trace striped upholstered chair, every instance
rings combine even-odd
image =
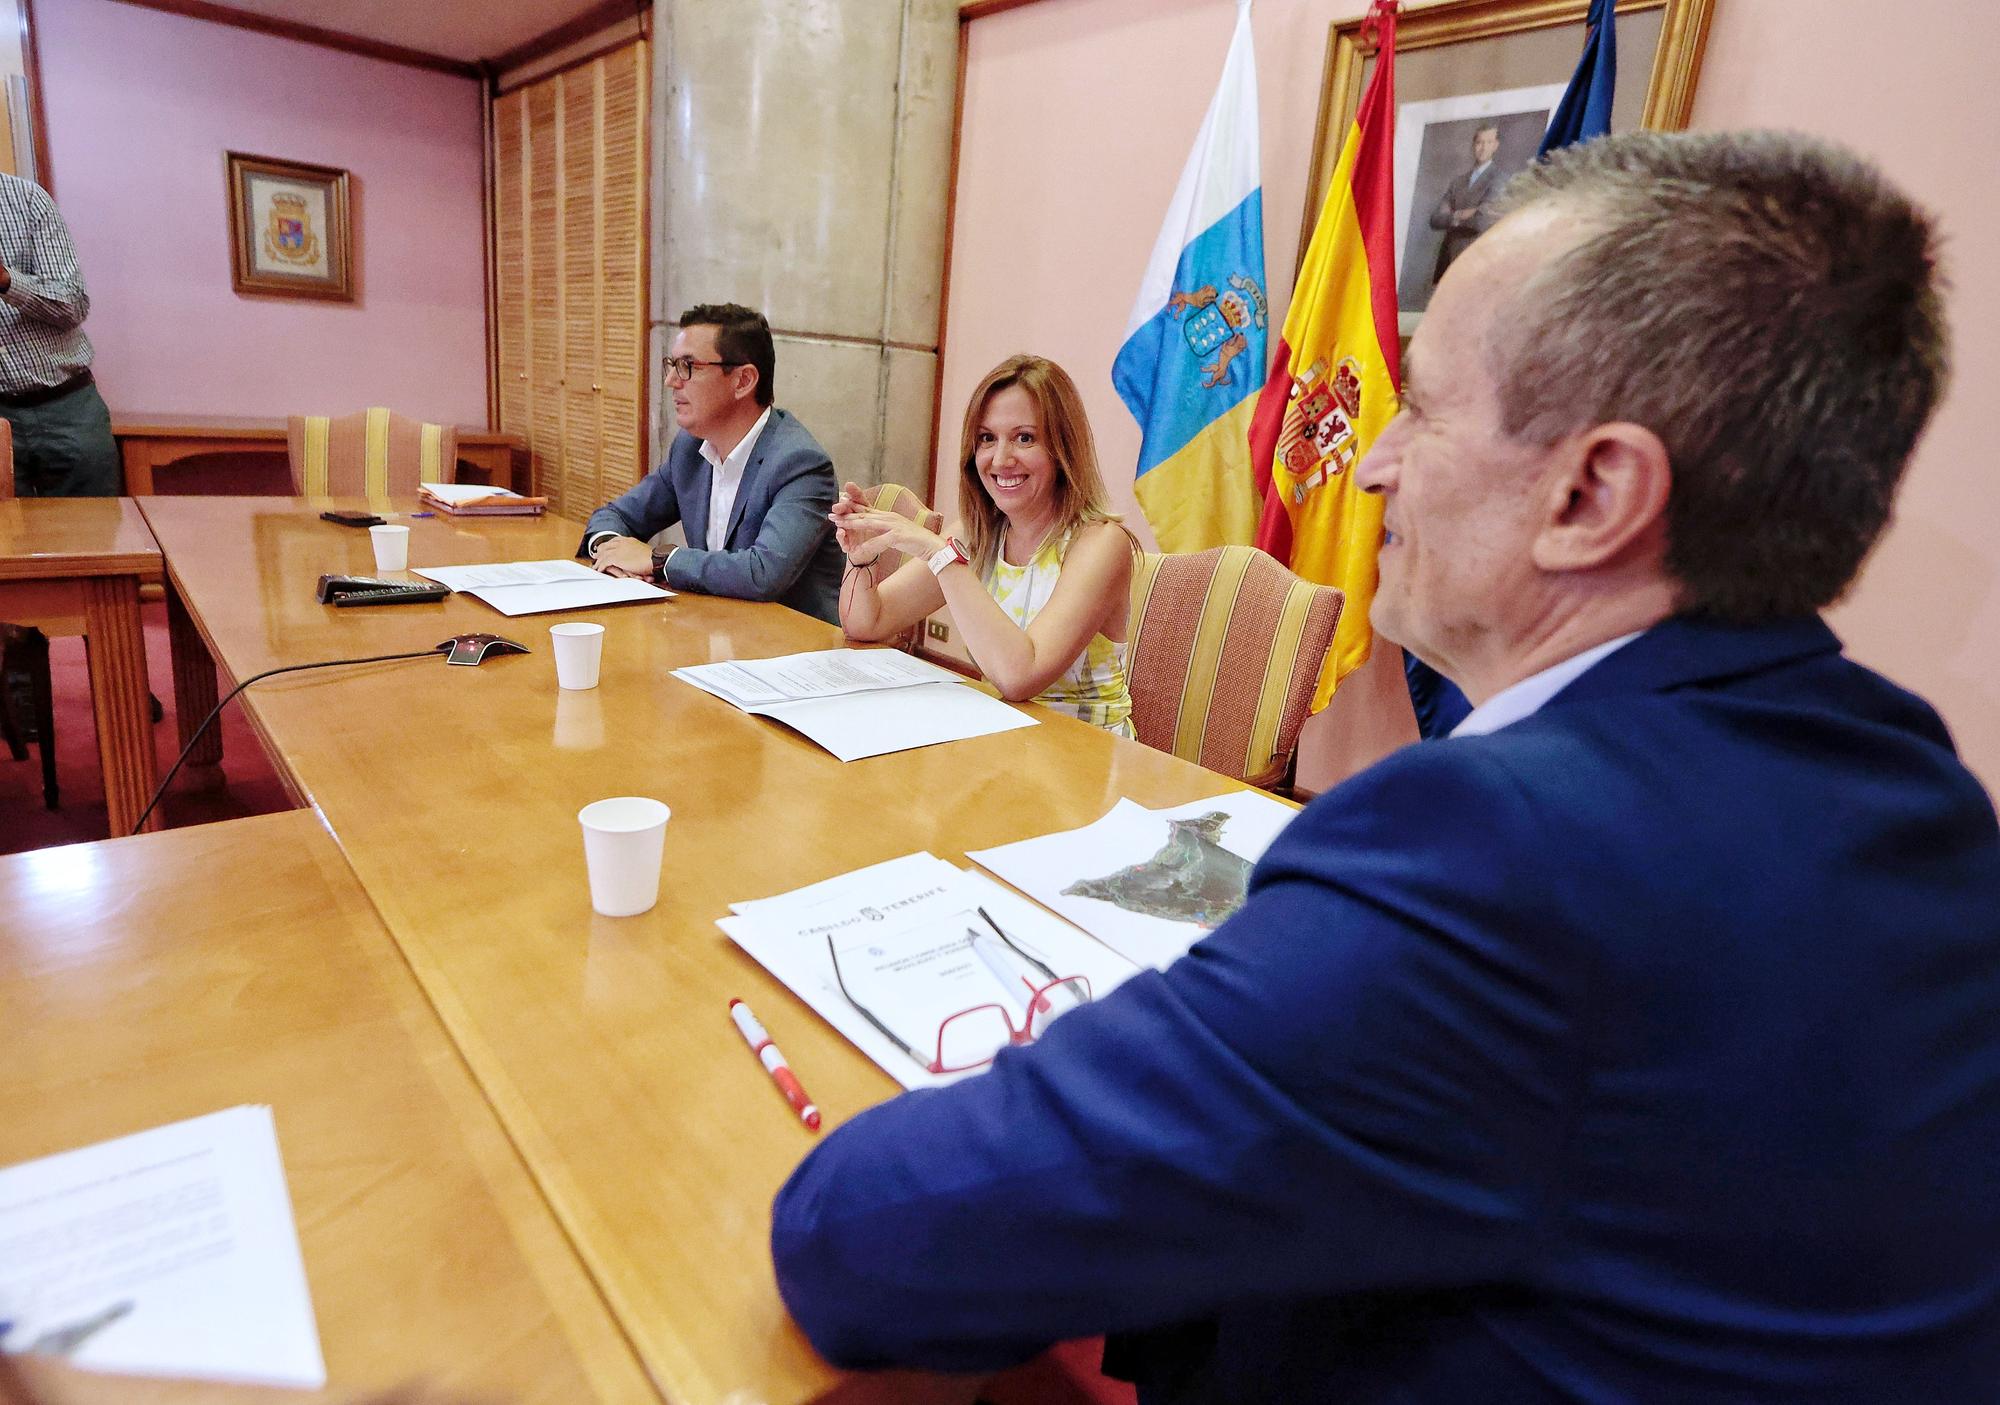
[[[1225,546],[1194,553],[1143,556],[1135,572],[1132,593],[1132,630],[1127,666],[1136,735],[1147,744],[1255,785],[1287,790],[1299,733],[1345,600],[1340,589],[1303,582],[1268,554],[1246,546]]]
[[[923,502],[919,495],[909,487],[895,482],[885,482],[867,493],[870,507],[896,513],[912,520],[931,532],[943,532],[943,517]],[[923,640],[925,625],[921,622],[894,640],[886,641],[907,652],[917,652]],[[891,553],[893,562],[901,553]]]
[[[289,464],[294,492],[307,496],[414,496],[420,482],[453,482],[458,458],[455,427],[418,422],[378,407],[341,417],[293,416],[288,419]]]

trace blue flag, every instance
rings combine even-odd
[[[1563,97],[1549,123],[1538,151],[1538,158],[1567,145],[1609,134],[1616,74],[1616,47],[1612,0],[1590,0],[1583,53]],[[1471,710],[1471,703],[1450,680],[1407,652],[1404,657],[1406,681],[1422,739],[1447,736]]]
[[[1612,0],[1592,0],[1586,20],[1586,37],[1582,55],[1563,98],[1550,121],[1538,151],[1538,157],[1570,144],[1609,134],[1616,74],[1616,42]]]

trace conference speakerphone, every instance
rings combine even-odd
[[[396,604],[442,600],[453,592],[445,585],[427,582],[404,582],[377,578],[328,574],[320,576],[317,597],[319,603],[342,607],[350,606]]]

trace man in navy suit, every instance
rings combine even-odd
[[[1927,704],[1847,659],[1818,613],[1847,586],[1884,525],[1909,452],[1943,388],[1946,339],[1929,220],[1855,157],[1800,136],[1639,133],[1567,148],[1514,180],[1508,215],[1452,265],[1411,347],[1401,412],[1357,473],[1387,508],[1374,626],[1460,684],[1477,708],[1450,738],[1409,747],[1315,801],[1270,847],[1239,913],[1164,973],[1146,972],[955,1087],[902,1095],[852,1119],[806,1159],[774,1204],[773,1249],[780,1290],[808,1337],[836,1364],[993,1371],[1064,1339],[1111,1333],[1105,1361],[1149,1402],[1927,1402],[1991,1401],[2000,1387],[2000,841],[1992,805]]]
[[[679,590],[780,603],[835,623],[842,560],[828,518],[839,487],[826,452],[794,416],[773,406],[775,352],[765,317],[737,304],[694,306],[683,317],[667,361],[666,380],[679,430],[662,465],[627,492],[591,515],[580,550],[600,571],[649,579]],[[689,544],[655,549],[649,539],[680,521]]]

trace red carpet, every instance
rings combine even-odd
[[[57,638],[50,640],[56,723],[60,809],[43,809],[39,746],[30,746],[28,759],[16,763],[0,745],[0,854],[100,839],[110,835],[99,765],[83,639]],[[161,807],[165,828],[192,825],[291,808],[290,801],[243,716],[240,701],[230,703],[217,723],[225,736],[221,775],[181,772]],[[142,607],[151,688],[166,708],[166,719],[154,728],[157,760],[162,775],[178,753],[171,661],[164,603]],[[231,686],[226,678],[219,680],[222,692]]]

